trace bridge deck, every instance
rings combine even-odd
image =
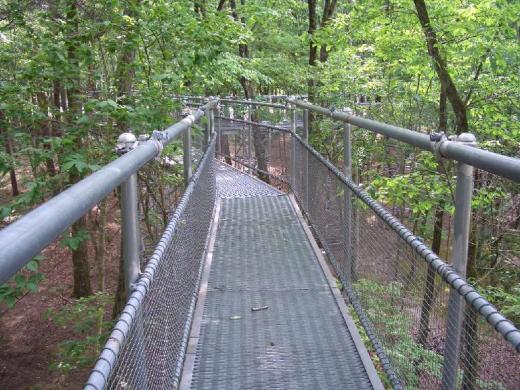
[[[190,340],[181,387],[185,389],[330,389],[348,388],[357,389],[379,387],[380,383],[373,367],[336,289],[332,285],[333,281],[316,252],[316,248],[303,226],[301,217],[289,197],[253,178],[218,163],[217,178],[219,200],[214,228]]]

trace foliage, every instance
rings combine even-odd
[[[507,291],[503,288],[498,286],[488,286],[484,287],[474,284],[480,294],[484,296],[489,301],[496,305],[499,310],[518,326],[520,323],[520,284],[518,284],[509,291]]]
[[[421,376],[442,379],[443,356],[435,351],[424,347],[414,340],[412,319],[408,315],[403,315],[402,310],[396,310],[406,299],[403,285],[399,282],[381,283],[366,279],[359,279],[353,286],[366,314],[370,320],[384,346],[386,352],[399,378],[405,382],[405,388],[412,389],[421,387]],[[485,381],[477,379],[479,388],[500,390],[506,387],[500,383],[495,381]],[[371,345],[364,331],[365,345]],[[458,370],[459,381],[462,377],[462,371]],[[355,317],[358,327],[360,327],[359,317]]]
[[[112,322],[105,319],[108,305],[109,306],[113,298],[108,294],[99,292],[89,297],[78,299],[66,306],[58,310],[49,309],[46,314],[46,318],[50,318],[55,324],[65,329],[69,329],[75,337],[64,341],[59,344],[55,359],[50,366],[51,370],[56,370],[63,373],[67,373],[76,369],[92,366],[99,354],[108,336],[108,332],[112,325]]]
[[[381,284],[365,279],[360,279],[354,284],[354,288],[363,304],[366,313],[375,328],[380,330],[384,340],[386,351],[394,366],[399,377],[405,379],[407,388],[415,388],[419,387],[420,374],[427,374],[439,377],[442,373],[442,356],[431,350],[424,348],[413,339],[412,327],[413,325],[409,317],[403,315],[396,307],[400,303],[403,287],[401,283],[393,282],[386,284]]]
[[[44,276],[38,269],[41,261],[44,259],[43,256],[36,256],[19,272],[15,275],[11,281],[0,286],[0,304],[4,303],[9,309],[13,308],[18,300],[29,293],[36,293],[38,290],[38,286],[41,280],[43,280]]]

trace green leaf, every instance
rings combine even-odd
[[[38,261],[34,260],[31,260],[25,267],[31,271],[36,272],[38,269],[39,265]]]
[[[17,287],[24,287],[26,283],[26,278],[25,276],[21,274],[17,274],[15,277],[15,282]]]

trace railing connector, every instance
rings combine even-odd
[[[122,230],[122,249],[126,297],[128,299],[132,292],[132,287],[139,277],[140,273],[140,242],[139,218],[138,205],[138,183],[137,172],[133,172],[121,185],[121,208]],[[138,146],[138,141],[134,134],[130,133],[123,133],[118,137],[116,151],[120,156],[133,150]]]
[[[468,249],[471,219],[471,206],[474,184],[474,167],[462,162],[457,162],[457,179],[455,201],[454,238],[452,267],[455,272],[462,277],[466,278],[467,271]],[[452,288],[449,295],[446,331],[446,339],[444,349],[444,359],[442,383],[442,388],[445,390],[455,389],[457,382],[457,374],[460,350],[461,350],[461,339],[463,323],[463,315],[465,304],[464,298],[459,292]],[[459,142],[471,146],[477,146],[476,137],[470,133],[463,133],[455,137],[451,138],[450,141]]]

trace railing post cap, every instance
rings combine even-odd
[[[120,134],[117,141],[119,143],[132,143],[136,141],[137,140],[135,135],[134,134],[129,132],[125,132],[125,133]]]
[[[117,140],[116,148],[116,152],[119,156],[120,155],[124,154],[134,149],[138,146],[138,142],[136,137],[133,133],[127,132],[124,133],[120,134]]]
[[[463,143],[472,146],[476,146],[477,144],[477,140],[475,135],[471,133],[462,133],[458,135],[455,140],[457,142]]]

